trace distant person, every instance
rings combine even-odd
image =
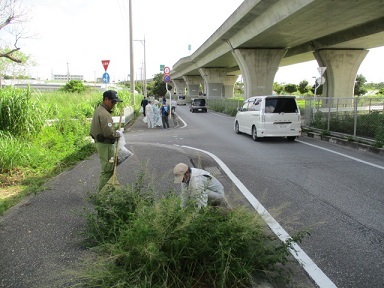
[[[154,127],[158,126],[162,126],[162,124],[159,124],[161,119],[160,115],[159,102],[158,100],[155,100],[153,106],[153,115],[154,123]]]
[[[112,116],[111,117],[112,110],[117,102],[123,102],[118,96],[117,91],[109,90],[103,93],[103,102],[95,109],[90,128],[90,136],[94,139],[97,152],[99,156],[101,164],[101,171],[99,180],[98,191],[101,191],[104,186],[113,175],[115,151],[116,148],[114,144],[116,139],[123,136],[122,132],[114,128]]]
[[[169,113],[169,108],[164,101],[160,109],[160,113],[162,118],[162,121],[163,129],[169,129],[169,119],[168,121]]]
[[[148,105],[148,100],[145,96],[144,98],[141,102],[141,106],[143,110],[143,113],[144,117],[146,116],[146,112],[145,110],[147,103]]]
[[[175,108],[174,110],[172,106],[171,112],[171,116],[173,123],[174,127],[180,126],[179,125],[179,118],[175,111]]]
[[[148,104],[147,104],[145,109],[147,120],[148,128],[154,128],[154,114],[153,107],[151,103],[153,102],[149,101],[148,100]]]
[[[215,206],[225,206],[227,205],[224,194],[224,186],[210,173],[202,169],[190,167],[184,163],[179,163],[173,168],[174,179],[174,183],[181,183],[181,207],[186,207],[187,203],[191,201],[195,204],[197,208],[205,207],[209,204]]]

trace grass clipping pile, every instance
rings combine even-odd
[[[180,198],[171,191],[167,195],[159,196],[143,184],[142,180],[147,178],[141,176],[139,182],[123,189],[106,189],[102,192],[91,196],[90,200],[95,210],[86,214],[90,245],[97,256],[85,264],[79,280],[82,287],[250,287],[255,284],[252,279],[264,280],[288,283],[290,275],[281,267],[288,262],[289,249],[293,239],[283,243],[267,232],[260,217],[256,213],[241,207],[228,210],[210,206],[197,210],[192,203],[185,208],[180,208]]]

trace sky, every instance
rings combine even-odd
[[[51,74],[67,74],[67,69],[71,75],[84,75],[84,80],[93,81],[105,72],[101,60],[111,60],[107,70],[112,81],[129,80],[130,66],[129,25],[129,0],[123,0],[18,0],[29,9],[30,21],[28,25],[29,33],[35,36],[23,40],[20,44],[23,52],[31,56],[37,65],[28,72],[33,76],[44,80],[52,78]],[[133,40],[135,80],[143,79],[144,71],[144,46],[145,52],[147,79],[160,72],[160,65],[172,67],[180,58],[188,56],[196,50],[210,37],[241,4],[244,0],[196,0],[192,1],[178,0],[131,0],[132,7]],[[285,83],[298,83],[303,80],[313,83],[313,77],[318,76],[316,60],[279,68],[274,82]],[[384,46],[370,50],[357,74],[363,74],[369,82],[384,82]]]

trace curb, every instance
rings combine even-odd
[[[349,141],[346,139],[341,138],[333,136],[323,135],[320,134],[315,132],[304,132],[306,135],[308,137],[328,142],[351,148],[362,151],[371,153],[384,157],[384,149],[382,148],[377,148],[367,144],[355,142],[356,141]]]

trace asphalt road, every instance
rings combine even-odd
[[[188,108],[177,108],[179,113],[188,124],[180,142],[209,151],[219,157],[230,169],[247,189],[251,192],[282,226],[290,235],[302,229],[310,230],[311,236],[299,245],[337,287],[384,287],[384,173],[384,158],[373,154],[302,136],[299,141],[290,143],[282,139],[271,139],[255,142],[247,134],[236,135],[233,130],[234,118],[213,112],[197,114],[188,112]]]
[[[235,134],[233,130],[233,118],[217,113],[190,113],[187,107],[179,106],[176,110],[183,120],[178,127],[167,130],[146,128],[140,117],[125,133],[127,147],[135,154],[117,168],[120,183],[127,184],[133,182],[140,170],[148,171],[148,183],[160,191],[180,188],[172,182],[172,169],[176,163],[183,162],[212,171],[224,185],[233,205],[250,205],[244,197],[238,187],[242,185],[259,201],[288,233],[292,234],[301,229],[308,229],[312,234],[299,245],[332,282],[338,287],[384,287],[383,241],[384,229],[383,172],[384,160],[374,155],[304,137],[292,143],[279,139],[255,142],[248,136]],[[81,214],[86,203],[86,195],[95,191],[99,172],[99,160],[96,155],[61,174],[48,183],[45,191],[22,202],[0,218],[0,287],[69,287],[76,283],[76,274],[83,260],[89,253],[83,246],[84,219]],[[312,280],[295,266],[295,287],[312,287]],[[237,179],[234,183],[217,161],[197,148],[206,151],[218,157]],[[366,161],[360,162],[352,158],[347,158],[344,154]]]

